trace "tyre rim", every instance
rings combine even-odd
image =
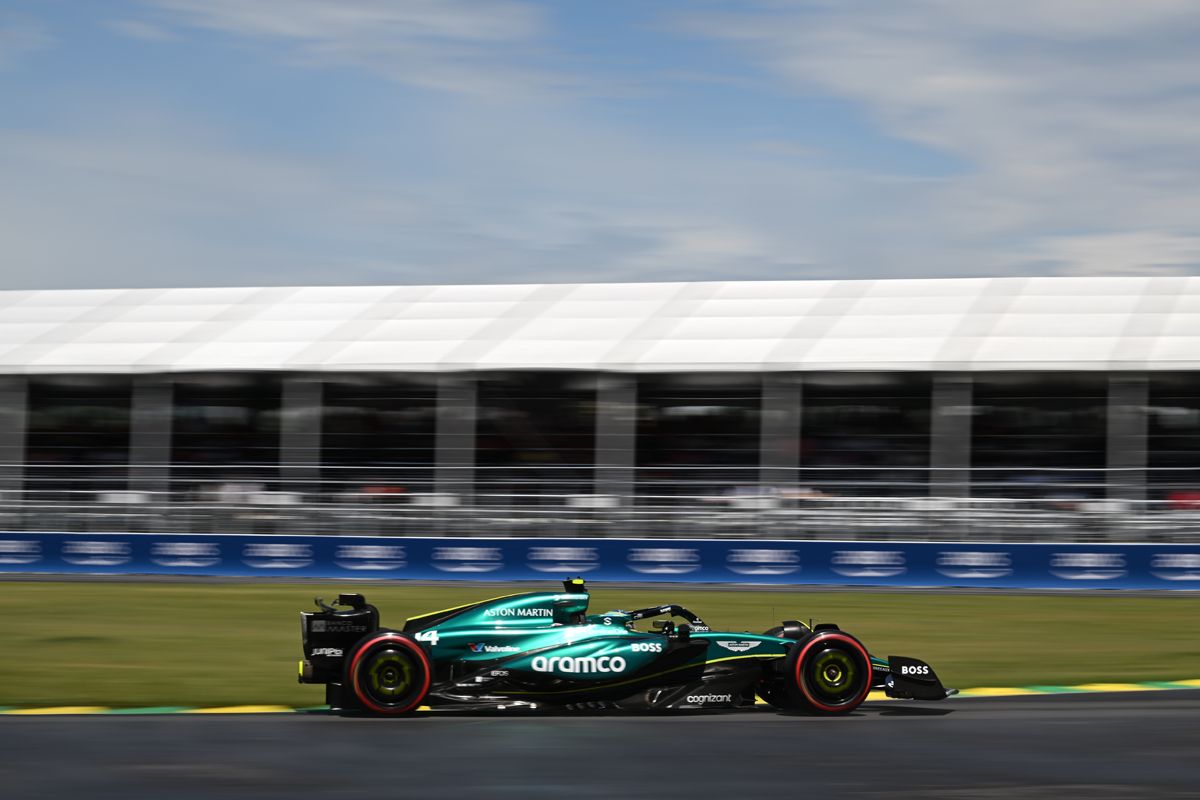
[[[416,682],[416,672],[410,656],[404,652],[389,648],[373,653],[364,666],[367,692],[376,700],[385,705],[398,705],[414,690]]]
[[[830,648],[820,652],[813,658],[808,671],[812,687],[822,702],[835,706],[853,701],[861,691],[860,670],[851,654],[841,649]]]

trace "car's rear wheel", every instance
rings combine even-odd
[[[872,675],[870,658],[865,648],[853,637],[838,630],[819,633],[796,646],[786,659],[784,672],[789,696],[796,707],[818,714],[837,715],[850,713],[864,701],[869,693]]]
[[[378,714],[397,715],[415,710],[427,696],[430,687],[432,670],[429,658],[419,643],[407,635],[392,631],[378,631],[364,638],[352,650],[347,660],[345,685],[350,688],[356,701],[362,708]]]

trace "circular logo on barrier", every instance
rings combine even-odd
[[[432,554],[432,565],[440,571],[456,573],[480,573],[498,570],[503,567],[503,556],[499,547],[460,546],[458,547],[435,547]]]
[[[1151,560],[1151,574],[1163,580],[1174,581],[1200,581],[1200,553],[1156,553]]]
[[[792,574],[801,570],[801,559],[797,550],[769,548],[747,548],[743,549],[734,549],[729,552],[726,559],[726,565],[729,570],[742,575],[763,576],[771,576]]]
[[[943,551],[938,554],[936,566],[938,572],[948,577],[956,579],[993,579],[1013,574],[1011,554],[1004,552],[980,551]]]
[[[554,547],[548,546],[537,546],[529,548],[527,556],[527,566],[535,571],[557,573],[563,572],[582,573],[598,568],[600,564],[597,548],[569,546]]]
[[[1074,552],[1072,553],[1055,553],[1051,555],[1050,573],[1065,580],[1111,580],[1127,575],[1125,555],[1121,553],[1095,552]]]
[[[886,550],[841,550],[835,552],[831,560],[831,568],[835,573],[848,577],[884,578],[897,576],[903,574],[907,571],[905,555],[902,551]]]
[[[65,541],[62,546],[62,557],[65,562],[79,566],[116,566],[126,563],[131,560],[132,550],[130,543],[126,541],[92,540]]]
[[[406,551],[403,545],[339,545],[335,552],[335,564],[346,570],[373,571],[402,569],[407,566]]]
[[[243,549],[243,562],[249,566],[260,569],[297,569],[310,565],[313,559],[311,546],[307,544],[291,543],[249,543]]]
[[[645,574],[686,574],[700,569],[702,562],[698,550],[690,548],[661,547],[663,548],[631,548],[627,558],[627,565],[634,571]]]
[[[41,542],[29,540],[0,540],[0,565],[28,565],[42,560],[43,556]]]
[[[205,568],[218,565],[221,561],[219,544],[214,542],[187,542],[162,541],[151,544],[151,562],[161,566],[176,568]]]

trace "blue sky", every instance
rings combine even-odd
[[[0,288],[846,278],[1017,275],[1197,274],[1200,261],[1200,7],[1190,0],[1019,0],[1002,4],[970,0],[661,1],[395,0],[154,0],[91,2],[10,0],[0,6]]]

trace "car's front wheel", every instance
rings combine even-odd
[[[796,645],[785,661],[784,677],[789,696],[795,707],[817,714],[838,715],[850,713],[865,700],[870,690],[872,676],[870,658],[864,646],[853,637],[841,631],[823,631]]]
[[[432,666],[429,658],[419,643],[409,636],[395,631],[382,630],[372,633],[356,644],[347,657],[345,682],[362,708],[378,714],[397,715],[415,710],[427,696],[431,684]]]

